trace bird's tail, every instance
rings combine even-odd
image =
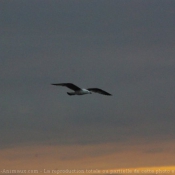
[[[66,93],[69,95],[76,95],[74,93],[68,92]]]

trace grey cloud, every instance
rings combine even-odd
[[[113,142],[124,141],[130,138],[158,139],[168,137],[173,139],[174,133],[174,56],[174,21],[174,1],[100,1],[59,1],[0,1],[2,27],[0,31],[2,35],[1,45],[3,49],[0,52],[1,62],[0,66],[1,76],[0,88],[2,93],[0,102],[1,108],[1,145],[46,142],[63,144]],[[69,89],[53,87],[49,84],[56,82],[71,82],[83,87],[97,87],[110,91],[113,95],[110,99],[97,94],[72,98],[68,97],[66,93]]]

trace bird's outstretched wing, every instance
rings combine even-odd
[[[105,95],[110,95],[111,97],[111,94],[101,89],[97,88],[88,88],[88,90],[94,92],[99,93]]]
[[[75,85],[71,83],[61,83],[59,84],[50,84],[52,85],[61,86],[65,86],[75,91],[82,89],[80,88]]]

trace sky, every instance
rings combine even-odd
[[[175,97],[175,70],[175,40],[174,36],[175,32],[175,1],[171,0],[117,0],[66,0],[0,0],[0,7],[0,81],[0,89],[1,93],[0,106],[0,174],[8,174],[7,170],[37,170],[39,174],[58,174],[54,170],[78,169],[83,171],[87,169],[100,170],[100,174],[112,174],[112,170],[129,168],[133,174],[135,169],[145,174],[151,174],[148,170],[152,170],[155,175],[159,169],[162,174],[175,174],[175,126]],[[64,87],[51,86],[51,83],[69,83],[73,83],[82,88],[100,88],[112,94],[112,96],[106,96],[94,93],[89,95],[77,96],[68,96],[66,92],[72,91]],[[119,174],[130,174],[125,172],[114,173]],[[28,172],[23,174],[36,174]],[[163,172],[164,169],[171,172]],[[97,171],[92,174],[99,174]],[[22,174],[18,172],[13,174]]]

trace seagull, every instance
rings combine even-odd
[[[74,92],[67,92],[68,95],[81,95],[88,94],[92,94],[92,92],[98,93],[101,94],[111,96],[111,94],[101,89],[97,88],[87,88],[89,89],[80,88],[77,86],[71,83],[58,83],[60,84],[55,83],[57,84],[52,84],[50,85],[61,86],[65,86],[70,89],[74,90]]]

